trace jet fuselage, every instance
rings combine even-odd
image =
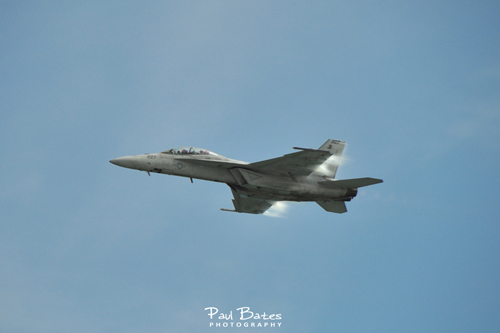
[[[142,171],[186,177],[210,181],[225,183],[232,189],[234,210],[221,208],[221,210],[241,213],[260,214],[264,213],[279,201],[314,201],[326,211],[342,214],[348,211],[345,202],[349,201],[357,195],[358,188],[383,183],[381,179],[366,177],[340,180],[335,177],[345,145],[344,141],[329,139],[317,149],[292,147],[299,151],[274,158],[251,163],[227,158],[206,149],[187,146],[169,149],[160,153],[126,156],[109,161],[119,166]]]
[[[120,157],[109,162],[124,167],[148,172],[179,176],[196,179],[219,182],[228,184],[232,189],[249,197],[256,197],[273,201],[296,201],[341,200],[348,201],[357,195],[357,189],[333,188],[318,186],[318,182],[325,179],[314,176],[304,176],[286,177],[281,175],[258,172],[244,168],[250,163],[227,158],[219,155],[176,155],[160,153]],[[222,166],[230,162],[233,167],[229,168]]]

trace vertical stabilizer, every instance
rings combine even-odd
[[[318,150],[322,150],[330,152],[333,155],[325,161],[317,170],[315,170],[314,174],[322,176],[326,176],[331,178],[335,177],[341,158],[343,151],[345,147],[345,143],[344,141],[328,139]]]

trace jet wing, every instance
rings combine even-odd
[[[307,176],[314,173],[320,176],[326,176],[334,178],[345,146],[345,142],[337,140],[328,139],[318,150],[293,147],[302,151],[285,155],[281,157],[271,159],[249,164],[248,167],[260,172],[279,174],[289,176]]]
[[[259,172],[279,174],[290,176],[306,176],[312,173],[332,155],[330,152],[321,150],[305,149],[302,151],[284,155],[284,156],[254,163],[250,163],[247,167]]]
[[[238,193],[232,188],[231,189],[234,197],[233,201],[232,199],[235,210],[224,209],[220,210],[242,213],[262,214],[270,208],[275,202],[262,199],[249,197]]]

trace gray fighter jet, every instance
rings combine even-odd
[[[232,189],[234,210],[226,209],[221,210],[242,213],[262,214],[278,201],[314,201],[328,212],[343,213],[347,211],[345,204],[357,195],[358,188],[384,182],[380,179],[370,178],[363,178],[336,180],[335,176],[346,142],[328,139],[319,149],[293,148],[301,151],[271,159],[253,163],[249,163],[227,158],[208,150],[192,147],[183,147],[172,149],[159,153],[120,157],[109,161],[114,164],[123,167],[143,171],[187,177],[193,182],[193,178],[225,183]]]

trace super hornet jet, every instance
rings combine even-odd
[[[353,179],[337,180],[335,176],[346,142],[328,139],[319,149],[293,148],[301,151],[271,159],[253,163],[249,163],[224,157],[208,150],[192,147],[181,147],[154,154],[147,154],[121,157],[111,160],[113,164],[123,167],[143,171],[187,177],[193,182],[193,178],[225,183],[232,189],[234,210],[226,209],[220,210],[243,213],[262,214],[278,201],[314,201],[328,212],[343,213],[347,211],[345,204],[357,195],[358,188],[383,182],[379,179],[365,177]]]

